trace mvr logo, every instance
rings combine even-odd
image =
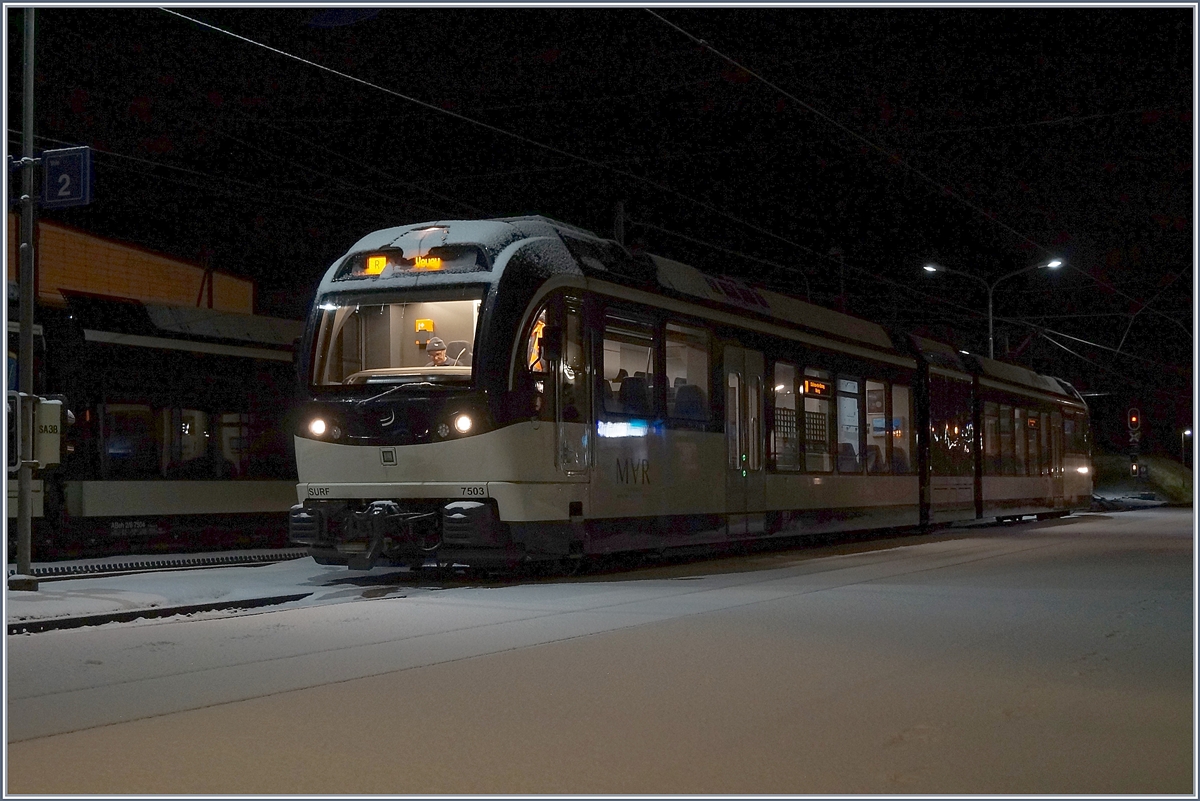
[[[616,460],[616,474],[618,483],[631,484],[650,484],[648,459],[643,459],[637,462],[629,458]]]

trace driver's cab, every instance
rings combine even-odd
[[[320,313],[311,379],[314,386],[405,383],[433,378],[453,383],[470,383],[473,373],[473,349],[481,302],[460,289],[449,293],[410,295],[404,299],[366,297],[326,299],[319,307]]]

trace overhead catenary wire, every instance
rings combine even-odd
[[[746,228],[793,247],[802,249],[830,262],[830,256],[791,240],[754,223],[739,218],[711,204],[690,197],[656,181],[612,166],[601,161],[572,153],[427,102],[235,33],[167,8],[159,8],[163,12],[318,69],[420,106],[424,108],[578,162],[625,177],[677,197]],[[951,190],[872,142],[825,115],[820,115],[863,143],[888,156],[893,163],[898,163],[922,177],[926,181],[952,196],[1041,250],[1046,250],[1041,245],[975,206]],[[718,56],[817,114],[821,113],[716,50],[702,41],[650,11],[656,17],[708,49]],[[887,280],[870,271],[852,264],[846,264],[848,268],[860,270],[880,280]],[[887,283],[912,291],[908,285],[888,280]],[[1116,293],[1128,298],[1128,295],[1110,287]],[[917,293],[926,298],[935,297],[924,293]]]
[[[1021,318],[994,316],[994,320],[1029,328],[1042,335],[1051,334],[1064,337],[1092,347],[1112,352],[1118,355],[1145,363],[1161,370],[1167,367],[1158,362],[1128,353],[1078,337],[1035,324]],[[874,279],[922,298],[929,299],[973,318],[983,318],[987,315],[974,309],[934,295],[930,295],[914,288],[907,284],[880,276],[855,265],[846,264],[851,270],[864,272]],[[803,275],[799,269],[740,253],[640,220],[631,220],[632,224],[657,230],[735,255],[740,255],[777,268]]]
[[[1192,400],[1192,395],[1183,396],[1177,393],[1146,386],[1145,382],[1137,381],[1133,379],[1128,375],[1088,358],[1057,341],[1043,333],[1042,338],[1071,355],[1105,372],[1117,377],[1121,382],[1134,386],[1141,390],[1145,390],[1157,395],[1170,398],[1177,401],[1182,400]]]
[[[291,196],[295,200],[338,207],[348,210],[382,217],[378,209],[327,198],[316,197],[298,190],[267,187],[246,180],[204,172],[190,168],[91,146],[92,151],[101,155],[145,165],[158,169],[180,173],[202,179],[220,181],[260,193],[254,202],[266,202],[281,208],[304,209],[311,210],[313,205],[305,206],[281,202],[281,195]],[[242,197],[230,189],[220,189],[211,184],[207,185],[168,175],[164,176],[158,175],[160,179],[236,198]],[[37,139],[58,144],[75,145],[79,143],[38,135]],[[420,203],[404,201],[415,207],[430,209]],[[144,176],[152,173],[142,171],[135,171]],[[376,191],[380,197],[396,201]]]
[[[657,231],[715,250],[731,255],[743,257],[757,263],[784,270],[799,275],[805,281],[806,295],[806,300],[811,301],[811,290],[807,275],[801,270],[769,260],[747,254],[727,248],[672,230],[643,221],[630,219],[629,224]]]
[[[652,9],[645,8],[648,13],[722,60],[782,95],[840,130],[860,143],[886,157],[890,163],[901,167],[948,196],[1037,249],[1047,256],[1053,255],[1053,251],[956,192],[947,183],[939,181],[901,157],[794,95],[743,64],[719,51],[709,43],[666,19]],[[1087,272],[1068,263],[1068,268],[1086,276],[1097,283],[1130,300],[1138,301]],[[1159,313],[1152,309],[1151,313]]]
[[[409,206],[439,213],[439,209],[410,200],[400,201],[386,195],[374,187],[366,187],[350,182],[343,178],[316,170],[309,164],[282,156],[276,152],[267,150],[218,128],[207,122],[185,112],[177,112],[177,116],[217,135],[228,138],[243,146],[259,151],[271,159],[283,162],[300,170],[349,187],[358,192],[368,192],[376,196]],[[418,184],[407,182],[375,166],[305,139],[296,134],[265,121],[241,114],[224,112],[236,119],[257,125],[264,125],[294,138],[308,146],[319,149],[406,188],[424,193],[450,204],[469,210],[474,213],[486,215],[485,211],[460,199],[445,195]],[[112,94],[93,90],[92,94],[115,100]],[[112,155],[130,158],[134,157],[107,151]],[[162,165],[177,169],[185,169],[169,165]],[[176,102],[177,107],[188,107]],[[105,152],[97,148],[92,148],[98,152]]]
[[[828,255],[819,253],[757,224],[743,219],[709,203],[693,198],[659,182],[613,166],[606,162],[572,153],[442,107],[413,97],[255,40],[188,16],[171,9],[159,7],[159,10],[222,34],[230,36],[246,43],[406,101],[426,109],[484,129],[575,161],[628,178],[686,201],[747,229],[755,231],[792,247],[802,248],[828,260]]]

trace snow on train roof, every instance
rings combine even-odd
[[[390,246],[412,232],[428,229],[445,229],[444,244],[478,244],[497,252],[510,243],[529,235],[507,220],[441,220],[378,230],[364,236],[350,248],[350,252],[382,249]]]
[[[651,256],[660,286],[691,296],[756,312],[783,321],[793,323],[888,350],[894,350],[894,344],[882,326],[778,293],[754,288],[728,277],[708,275],[693,267],[663,257]],[[560,233],[576,239],[590,239],[602,244],[612,242],[584,229],[540,216],[524,216],[485,220],[439,220],[378,230],[365,235],[349,249],[350,253],[386,248],[413,233],[428,229],[442,229],[442,244],[477,244],[497,253],[513,242],[521,239]],[[326,289],[336,265],[327,272],[321,288]]]
[[[911,335],[913,342],[929,361],[944,367],[956,367],[964,372],[977,372],[981,375],[1008,383],[1040,390],[1061,396],[1065,395],[1080,401],[1074,388],[1067,382],[1037,373],[1029,369],[976,354],[969,354],[965,360],[950,346],[944,343],[918,336]],[[964,360],[973,363],[976,367],[965,365]]]
[[[1052,377],[1039,374],[1026,368],[984,357],[976,357],[984,374],[1007,382],[1036,388],[1059,395],[1075,395],[1074,391],[1067,391],[1068,384]]]
[[[755,289],[739,281],[722,276],[709,275],[685,264],[661,257],[651,256],[658,267],[659,284],[678,292],[722,303],[729,304],[842,337],[856,340],[889,350],[894,349],[894,345],[885,330],[877,324],[767,290]]]
[[[296,339],[303,335],[304,322],[287,319],[227,312],[195,307],[175,307],[144,304],[146,312],[155,326],[161,330],[185,335],[242,341],[291,347]]]
[[[202,308],[159,305],[125,298],[60,290],[80,327],[86,330],[141,336],[222,340],[229,342],[244,342],[290,349],[297,338],[302,336],[304,323],[300,321]]]

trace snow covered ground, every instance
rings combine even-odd
[[[61,794],[746,793],[1184,793],[1192,790],[1194,520],[1190,511],[1166,508],[981,528],[880,549],[784,551],[601,576],[441,588],[429,582],[358,576],[303,560],[268,566],[47,582],[48,602],[10,591],[10,613],[58,602],[55,614],[154,603],[174,605],[306,592],[305,599],[249,612],[214,612],[6,637],[7,792]]]
[[[267,564],[143,571],[98,577],[59,578],[42,579],[36,591],[7,591],[5,601],[6,623],[34,622],[111,615],[143,610],[158,613],[162,610],[304,595],[292,605],[325,603],[348,597],[361,597],[361,589],[347,583],[351,579],[398,573],[398,568],[377,568],[371,571],[349,571],[345,568],[317,565],[310,557]],[[130,561],[143,561],[131,556]]]
[[[222,605],[302,595],[306,597],[285,602],[291,605],[311,605],[361,597],[352,581],[400,573],[399,568],[376,568],[371,571],[350,571],[343,567],[319,566],[308,557],[272,564],[247,566],[150,570],[103,577],[55,578],[41,579],[38,591],[7,590],[5,598],[5,617],[8,624],[49,621],[122,614],[143,610],[159,614],[164,610],[207,605]],[[1164,502],[1121,490],[1096,494],[1121,509],[1144,509],[1162,506]],[[260,552],[230,552],[192,555],[216,559],[256,554]],[[131,555],[120,561],[132,563],[160,560],[164,557]],[[95,563],[107,560],[84,560],[54,564],[65,567]],[[225,614],[229,612],[214,611],[210,614]],[[972,525],[991,525],[991,521]]]

